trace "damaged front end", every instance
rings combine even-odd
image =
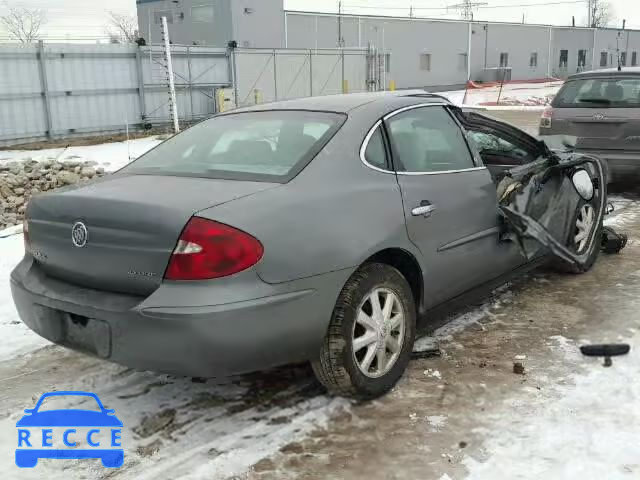
[[[497,188],[499,212],[504,221],[501,239],[517,242],[524,256],[529,260],[551,254],[569,265],[579,268],[586,268],[595,250],[600,248],[602,220],[606,210],[606,184],[604,168],[601,161],[595,157],[570,153],[553,153],[549,151],[545,158],[506,171]]]

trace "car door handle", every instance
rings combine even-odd
[[[437,208],[433,205],[427,202],[422,201],[420,206],[413,208],[411,212],[413,216],[424,216],[425,218],[429,217],[435,210]]]

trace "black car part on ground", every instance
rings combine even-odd
[[[606,226],[602,230],[602,237],[601,248],[603,253],[610,254],[616,254],[620,252],[626,245],[628,240],[628,236],[626,234],[617,232],[610,227]]]
[[[605,211],[606,193],[601,186],[606,185],[601,161],[595,157],[572,154],[556,154],[550,152],[542,159],[506,171],[497,188],[499,212],[504,220],[502,239],[515,241],[519,246],[523,255],[529,260],[550,252],[568,264],[582,266],[587,264],[592,249],[592,245],[598,235],[599,228],[592,228],[588,240],[587,247],[581,252],[571,249],[568,240],[574,233],[576,213],[581,203],[585,201],[577,191],[572,180],[572,175],[581,168],[587,170],[594,186],[593,198],[589,202],[595,210],[595,226],[601,225]]]

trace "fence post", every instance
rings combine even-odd
[[[278,97],[277,78],[277,68],[276,63],[277,65],[276,58],[276,51],[274,48],[273,53],[273,61],[274,81],[274,95],[275,101],[278,101]]]
[[[46,130],[46,136],[52,138],[53,130],[50,101],[48,86],[46,67],[46,61],[43,41],[39,39],[37,48],[38,50],[37,55],[39,68],[41,87],[41,94],[43,98]]]
[[[193,96],[192,73],[192,67],[190,49],[188,45],[186,48],[187,59],[188,73],[188,83],[190,102],[190,107],[191,119],[193,122],[194,116],[194,105]]]
[[[232,60],[233,76],[234,100],[234,104],[237,109],[239,105],[239,89],[237,71],[237,65],[236,48],[235,45],[232,49]]]
[[[141,117],[141,122],[145,124],[146,118],[146,103],[145,98],[144,79],[143,75],[142,62],[141,48],[139,45],[136,50],[136,63],[138,86],[138,93],[139,105]]]
[[[348,91],[345,91],[345,87],[346,83],[345,82],[345,57],[344,48],[342,48],[341,51],[341,75],[342,93],[348,93]]]
[[[309,49],[309,67],[310,87],[310,96],[313,96],[313,74],[312,55],[312,51],[313,50]]]

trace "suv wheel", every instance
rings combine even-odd
[[[363,399],[373,398],[388,392],[401,377],[409,361],[415,337],[416,309],[410,286],[404,277],[396,268],[383,264],[372,263],[365,265],[354,273],[343,288],[334,309],[327,334],[323,342],[319,358],[312,363],[313,370],[321,383],[332,393]]]

